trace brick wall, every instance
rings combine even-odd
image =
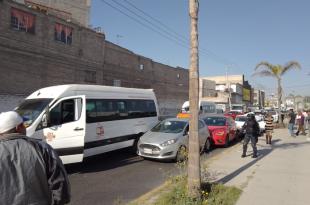
[[[9,111],[14,109],[18,104],[22,102],[25,97],[26,96],[18,95],[6,95],[2,94],[1,96],[0,94],[0,113],[5,111]]]
[[[149,58],[137,54],[127,49],[123,48],[105,40],[104,34],[94,32],[93,30],[71,23],[66,22],[51,15],[46,15],[7,0],[3,0],[0,5],[0,94],[11,94],[20,93],[24,95],[28,95],[32,92],[40,88],[53,85],[77,83],[84,84],[113,85],[116,83],[123,87],[144,88],[153,88],[157,97],[161,115],[174,116],[181,107],[182,103],[188,99],[188,70],[178,67],[176,68],[156,62]],[[36,18],[35,29],[35,35],[12,29],[10,24],[11,16],[11,7],[17,8],[24,11],[34,14]],[[72,42],[71,46],[54,40],[55,23],[59,23],[73,28]]]

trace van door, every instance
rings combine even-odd
[[[79,162],[83,161],[84,143],[86,124],[86,103],[85,96],[73,96],[60,99],[52,106],[49,112],[49,120],[48,127],[43,130],[44,135],[46,142],[50,144],[57,152],[62,160],[64,164]]]

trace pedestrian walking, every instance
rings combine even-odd
[[[308,132],[308,136],[307,140],[310,141],[310,110],[308,110],[307,113],[307,118]]]
[[[301,111],[298,111],[297,121],[298,129],[296,133],[297,137],[301,131],[302,136],[303,135],[306,135],[304,127],[305,119],[305,118]]]
[[[33,139],[26,136],[26,128],[24,127],[23,120],[15,111],[0,113],[0,180],[1,184],[0,189],[0,204],[7,205],[62,205],[70,202],[70,186],[65,169],[60,159],[53,149],[45,142]]]
[[[290,111],[288,115],[289,119],[288,127],[290,135],[293,137],[295,136],[294,133],[294,128],[296,117],[295,113],[294,113],[293,109],[290,109]]]
[[[270,113],[269,113],[265,119],[265,130],[266,134],[265,132],[266,138],[266,144],[271,144],[273,130],[274,128],[273,121],[274,119]]]
[[[248,115],[248,118],[244,125],[243,124],[242,131],[246,133],[245,134],[243,146],[243,153],[241,157],[243,158],[246,157],[247,147],[250,140],[251,142],[253,153],[252,158],[256,158],[257,156],[257,149],[256,145],[258,138],[260,130],[259,125],[255,118],[255,115],[251,114],[252,115]]]

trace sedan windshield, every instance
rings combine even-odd
[[[235,121],[245,122],[247,119],[247,117],[236,117]]]
[[[23,118],[25,122],[26,127],[30,126],[37,118],[48,105],[52,100],[53,99],[29,99],[27,100],[26,100],[21,104],[19,106],[16,110],[16,112],[20,114]]]
[[[153,128],[150,130],[153,132],[173,133],[178,133],[182,132],[187,124],[187,122],[185,121],[176,121],[164,120],[158,124]]]
[[[209,126],[225,126],[226,122],[226,118],[222,117],[208,117],[204,119],[205,123]]]

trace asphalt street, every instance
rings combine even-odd
[[[137,156],[129,149],[120,150],[85,159],[83,163],[65,166],[68,172],[71,185],[72,199],[70,205],[84,205],[88,204],[97,205],[112,205],[119,201],[125,203],[135,199],[162,184],[169,176],[174,175],[180,171],[176,164],[171,162],[162,162],[151,160],[145,160]],[[207,155],[211,156],[221,153],[225,148],[217,148]]]

